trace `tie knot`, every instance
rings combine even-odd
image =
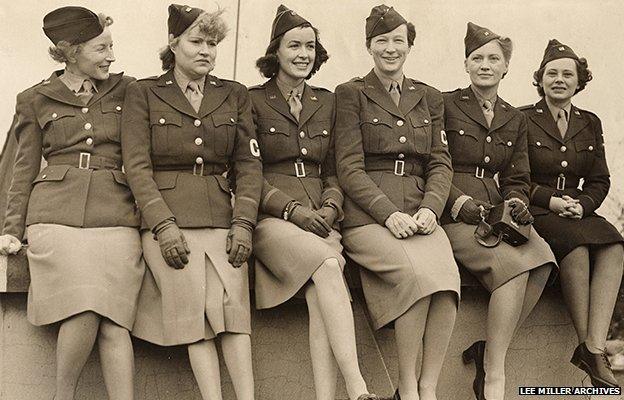
[[[301,94],[297,88],[295,88],[290,91],[289,97],[294,99],[295,98],[300,99],[301,95]]]
[[[92,82],[88,79],[86,79],[82,84],[82,91],[85,93],[92,93],[93,87],[93,86]]]
[[[400,93],[400,87],[398,82],[396,81],[392,81],[390,87],[390,92],[397,91],[395,92]]]
[[[560,109],[558,113],[558,117],[559,119],[563,119],[567,121],[567,114],[566,110],[562,109]]]
[[[198,83],[194,81],[189,81],[188,85],[186,86],[193,92],[199,94],[200,92]]]
[[[492,109],[492,102],[489,100],[484,100],[483,103],[483,108],[488,111]]]

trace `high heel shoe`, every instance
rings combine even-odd
[[[574,365],[586,372],[589,376],[594,387],[603,387],[612,388],[619,387],[618,383],[613,374],[609,360],[605,352],[602,352],[597,354],[590,352],[585,343],[582,343],[576,347],[570,362]]]
[[[484,393],[484,384],[485,376],[484,365],[485,341],[478,341],[474,343],[462,353],[462,359],[464,364],[475,363],[475,377],[473,383],[473,390],[477,400],[486,400]]]

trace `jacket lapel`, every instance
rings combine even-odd
[[[539,126],[550,136],[559,142],[563,144],[563,140],[561,136],[558,128],[544,99],[542,100],[536,104],[532,112],[529,117]]]
[[[459,99],[455,99],[455,103],[459,109],[470,118],[485,128],[488,132],[490,128],[488,127],[487,122],[479,104],[472,90],[469,87],[461,90]]]
[[[318,99],[314,90],[310,86],[306,84],[304,90],[303,94],[301,99],[303,108],[302,109],[299,120],[299,127],[303,126],[319,109],[321,105]]]
[[[206,77],[202,101],[199,112],[199,116],[202,118],[213,112],[215,110],[226,100],[232,88],[224,86],[222,82],[216,77],[208,74]]]
[[[88,104],[89,105],[96,103],[98,101],[109,92],[121,81],[124,72],[117,74],[111,74],[108,80],[102,81],[98,86],[98,90],[90,100]]]
[[[277,86],[276,79],[272,77],[266,84],[266,101],[270,106],[298,126],[298,123],[294,116],[290,113],[290,109],[284,97]],[[305,111],[305,105],[304,108]]]
[[[38,90],[41,94],[54,100],[67,104],[79,107],[83,107],[85,106],[81,99],[76,96],[59,78],[59,76],[63,71],[55,71],[48,79],[43,82]]]
[[[570,140],[584,128],[588,125],[589,121],[583,117],[579,110],[572,104],[569,120],[568,131],[567,129],[566,135],[564,139],[566,142]]]
[[[401,93],[399,104],[399,108],[403,115],[407,115],[421,100],[425,93],[425,87],[418,87],[414,86],[412,80],[408,78],[404,78]]]
[[[197,114],[185,96],[176,82],[173,74],[173,70],[171,70],[160,76],[156,86],[151,88],[152,92],[163,101],[180,112],[190,116],[196,118]]]
[[[389,94],[383,86],[372,69],[364,79],[364,88],[363,92],[365,96],[389,113],[403,119],[404,115],[394,103]]]
[[[490,126],[489,131],[491,132],[496,130],[503,126],[512,119],[513,113],[509,112],[509,105],[507,104],[499,97],[495,104],[494,111],[494,117]]]

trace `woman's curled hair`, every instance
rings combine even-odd
[[[578,60],[574,60],[576,67],[578,79],[578,88],[575,89],[574,95],[581,91],[586,87],[587,83],[593,79],[592,73],[588,68],[588,61],[584,58],[579,58]],[[543,78],[544,73],[546,69],[546,65],[545,65],[533,73],[533,85],[536,86],[537,91],[540,97],[544,97],[545,93],[543,88],[541,85]]]

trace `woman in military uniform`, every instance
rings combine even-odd
[[[464,362],[476,361],[476,374],[473,386],[477,399],[503,399],[505,391],[505,356],[514,333],[531,311],[540,297],[553,265],[554,257],[545,241],[532,230],[529,241],[515,248],[504,241],[494,247],[484,247],[475,240],[474,233],[484,211],[505,201],[510,203],[512,219],[519,224],[530,224],[533,219],[528,209],[529,172],[526,136],[526,123],[523,114],[497,96],[499,82],[507,72],[512,50],[512,41],[487,29],[469,22],[465,39],[465,68],[470,77],[471,86],[444,94],[446,131],[453,165],[454,175],[443,226],[451,242],[456,259],[478,279],[491,294],[488,310],[485,341],[475,342],[464,354]]]
[[[141,258],[138,214],[124,174],[121,169],[120,124],[122,105],[127,85],[133,78],[109,72],[110,64],[115,61],[110,30],[112,19],[82,7],[61,7],[44,16],[43,31],[54,44],[49,51],[54,60],[65,64],[64,70],[56,71],[47,79],[17,96],[15,133],[18,145],[3,232],[0,238],[0,255],[15,254],[21,247],[21,240],[28,240],[28,257],[31,281],[28,299],[28,320],[37,326],[60,322],[56,352],[57,373],[55,399],[61,400],[73,399],[78,379],[97,339],[105,383],[110,399],[133,399],[134,358],[129,333],[135,318],[137,298],[145,268]],[[40,171],[42,155],[48,165]]]
[[[366,46],[374,61],[374,69],[367,75],[338,86],[336,90],[337,111],[335,129],[337,176],[345,194],[343,229],[343,243],[349,256],[361,266],[362,286],[375,329],[394,323],[399,361],[399,383],[395,398],[428,400],[436,398],[435,389],[455,320],[459,293],[459,277],[449,241],[437,222],[442,213],[450,188],[452,172],[446,137],[443,128],[443,102],[441,94],[435,89],[403,75],[403,65],[415,39],[415,28],[391,7],[381,5],[373,8],[366,22]],[[421,343],[423,347],[421,368],[416,367]],[[420,369],[420,380],[415,373]]]
[[[250,88],[254,119],[263,160],[264,184],[261,201],[261,217],[254,234],[256,305],[259,309],[274,307],[288,300],[298,292],[304,291],[309,310],[309,336],[316,395],[316,399],[334,399],[336,386],[336,361],[344,377],[350,400],[378,398],[369,394],[358,365],[353,317],[347,288],[342,272],[345,262],[342,254],[341,237],[336,228],[342,217],[343,195],[335,176],[334,143],[332,132],[335,111],[333,94],[325,89],[310,86],[305,83],[329,57],[319,41],[318,32],[307,20],[282,5],[278,9],[272,26],[271,41],[264,56],[257,61],[258,70],[270,81]]]
[[[165,75],[140,80],[128,87],[122,126],[123,157],[129,183],[143,216],[142,246],[148,267],[140,294],[136,321],[132,333],[139,338],[164,346],[187,344],[190,362],[204,399],[221,399],[220,372],[215,340],[218,335],[238,400],[254,399],[251,357],[248,275],[246,261],[251,249],[251,242],[262,184],[261,165],[252,119],[251,107],[246,88],[236,82],[223,80],[208,74],[214,68],[218,43],[225,37],[226,27],[219,11],[212,13],[188,6],[170,5],[168,22],[169,44],[160,54]],[[235,185],[236,200],[233,209],[226,171]]]
[[[605,354],[606,338],[621,280],[624,258],[622,245],[623,239],[614,226],[594,212],[601,204],[609,191],[610,181],[605,155],[601,123],[596,114],[576,108],[571,102],[572,97],[584,88],[592,77],[585,59],[579,58],[571,48],[552,39],[547,45],[542,62],[534,75],[534,83],[542,100],[535,105],[524,107],[523,111],[528,118],[528,137],[531,174],[531,211],[535,218],[535,228],[551,247],[560,265],[560,280],[563,297],[571,316],[577,333],[579,344],[574,352],[571,362],[588,373],[594,386],[618,387]]]

